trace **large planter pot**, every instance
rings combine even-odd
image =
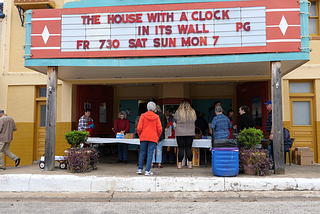
[[[257,174],[256,170],[253,170],[249,167],[251,166],[248,166],[244,168],[244,171],[243,169],[244,174],[251,175],[256,175]]]

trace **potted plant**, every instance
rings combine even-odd
[[[247,149],[241,148],[239,152],[239,170],[244,172],[244,174],[249,174],[254,175],[256,174],[260,176],[264,176],[270,174],[270,170],[269,170],[271,162],[268,151],[264,149],[259,149],[255,148]]]
[[[261,130],[255,128],[243,129],[239,134],[238,140],[240,144],[239,159],[239,167],[240,171],[242,171],[246,174],[256,174],[262,176],[270,174],[269,167],[270,169],[271,160],[269,157],[268,151],[264,149],[257,149],[255,145],[261,144],[261,139],[263,136]]]
[[[98,159],[98,151],[92,148],[81,148],[81,144],[83,144],[87,141],[89,134],[89,132],[81,131],[71,131],[65,134],[65,138],[67,141],[71,146],[71,148],[65,151],[67,163],[67,168],[73,173],[77,173],[81,172],[81,173],[97,169]]]
[[[85,143],[87,141],[89,134],[89,132],[83,131],[78,131],[74,130],[74,131],[67,132],[65,135],[65,138],[69,144],[70,144],[72,148],[79,147],[81,143]]]
[[[87,148],[73,148],[69,149],[67,156],[67,167],[71,173],[82,173],[97,169],[98,160],[99,154],[98,156],[98,151],[93,148]]]
[[[250,149],[254,147],[255,147],[255,145],[261,144],[261,138],[263,137],[263,133],[261,130],[254,128],[247,128],[249,129],[244,128],[239,134],[238,139],[238,141],[242,147],[243,146],[246,149]]]

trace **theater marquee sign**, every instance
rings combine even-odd
[[[266,1],[249,1],[245,2],[224,2],[189,4],[156,5],[111,7],[62,9],[48,10],[32,10],[30,38],[31,42],[31,58],[68,58],[149,56],[202,55],[244,53],[286,52],[299,51],[301,46],[300,33],[300,14],[299,3],[281,4],[276,8],[269,8]]]

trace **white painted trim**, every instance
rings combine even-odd
[[[49,34],[49,36],[61,36],[61,34]],[[31,36],[42,36],[42,34],[31,34]]]
[[[58,17],[54,18],[32,18],[31,21],[48,21],[61,20],[61,17]]]
[[[288,27],[300,27],[300,25],[288,25]],[[271,25],[269,26],[265,26],[268,27],[279,27],[279,25]]]
[[[41,50],[54,49],[59,49],[62,47],[31,47],[31,50]]]
[[[282,42],[301,42],[301,40],[299,39],[277,39],[275,40],[267,40],[267,43]]]
[[[273,12],[288,11],[300,11],[300,9],[298,8],[286,8],[288,9],[282,8],[284,9],[266,9],[266,12]]]

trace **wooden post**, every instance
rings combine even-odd
[[[57,92],[56,94],[57,85],[58,67],[48,67],[47,72],[47,90],[46,113],[46,124],[45,147],[45,166],[44,170],[47,171],[51,171],[55,169],[55,155],[56,133],[56,121],[57,99]]]
[[[272,86],[272,115],[273,137],[273,152],[274,158],[273,156],[274,164],[274,170],[275,174],[285,174],[284,159],[284,153],[283,130],[283,118],[282,97],[281,74],[281,62],[271,62]]]

